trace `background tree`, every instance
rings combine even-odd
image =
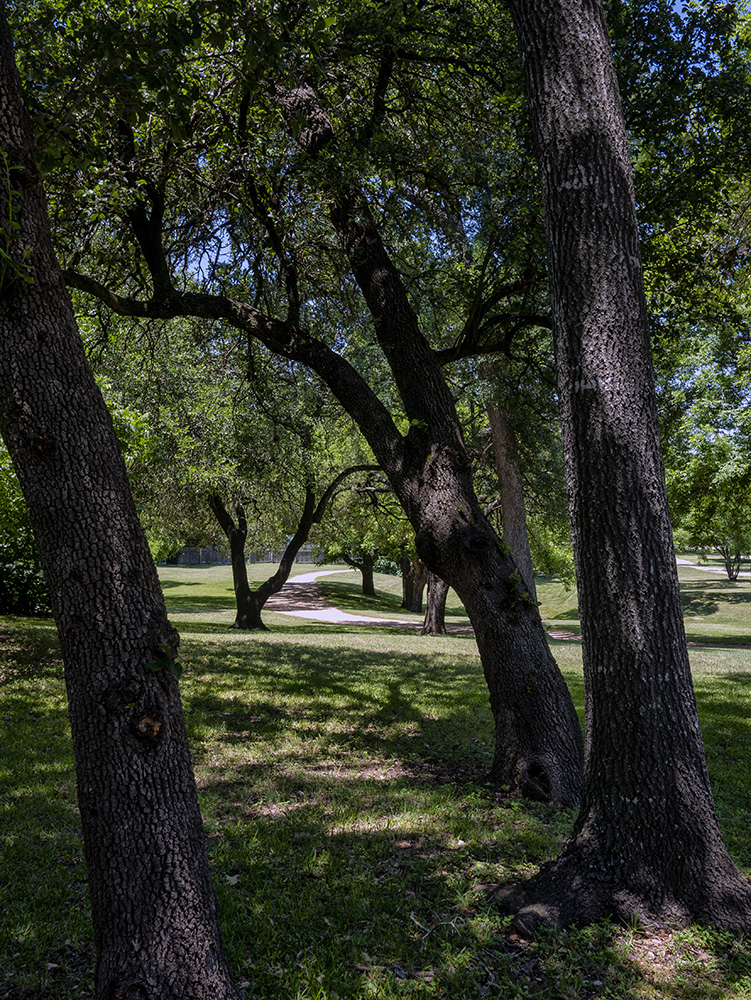
[[[49,604],[44,579],[22,493],[6,448],[0,443],[0,611],[24,615],[49,613]]]
[[[233,628],[266,630],[260,614],[269,598],[280,591],[288,578],[298,552],[307,540],[313,525],[321,521],[331,498],[341,483],[349,476],[357,472],[367,471],[368,466],[343,470],[326,488],[317,503],[313,490],[308,484],[304,509],[296,530],[286,546],[276,572],[252,592],[247,579],[245,544],[247,537],[247,521],[243,505],[239,502],[236,506],[237,523],[228,513],[220,497],[214,494],[209,497],[209,504],[218,522],[226,534],[230,544],[234,587],[237,606],[237,615]]]
[[[35,161],[35,146],[24,104],[3,5],[0,9],[0,76],[4,98],[0,112],[0,148],[8,168],[9,185],[0,191],[0,213],[15,224],[7,229],[0,294],[0,429],[22,484],[63,652],[97,955],[96,996],[103,999],[119,995],[158,998],[236,996],[226,967],[176,679],[178,637],[169,624],[153,562],[137,518],[113,425],[88,367],[57,260],[52,249],[44,195]]]

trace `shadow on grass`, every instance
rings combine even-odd
[[[279,636],[193,643],[182,685],[228,951],[238,980],[249,982],[251,994],[269,999],[338,996],[343,1000],[450,997],[454,1000],[531,996],[553,1000],[588,1000],[600,996],[642,1000],[648,973],[610,926],[541,936],[529,946],[508,936],[506,923],[476,888],[479,883],[526,876],[557,850],[573,819],[540,806],[504,801],[476,783],[491,758],[492,731],[482,671],[469,643],[431,646],[425,653],[410,652],[403,633],[353,629],[363,642],[344,648],[340,632],[306,627]],[[0,632],[9,670],[1,709],[0,776],[11,807],[2,810],[4,914],[2,968],[12,973],[11,1000],[86,997],[91,963],[81,856],[61,669],[51,631],[41,636],[31,629]],[[699,679],[697,689],[724,828],[729,822],[737,861],[749,856],[748,806],[749,674],[737,671]],[[660,996],[722,998],[751,968],[747,945],[708,933],[698,939],[707,958],[684,974],[693,992],[666,987]],[[578,705],[583,701],[581,674],[565,671]],[[57,971],[77,961],[83,970],[73,986]]]
[[[320,580],[322,592],[327,601],[336,607],[350,612],[365,613],[369,610],[391,615],[398,614],[410,614],[401,604],[401,596],[378,589],[374,598],[363,595],[361,584],[345,581]],[[453,599],[446,606],[446,615],[467,617],[465,609],[451,590],[448,595]],[[421,620],[425,612],[413,613],[414,620]]]
[[[681,581],[681,597],[684,614],[708,616],[717,612],[722,604],[733,605],[737,606],[751,603],[751,589],[743,588],[743,581],[734,582],[727,580],[709,581],[700,580],[696,581]]]
[[[5,974],[0,995],[20,1000],[42,997],[85,996],[94,965],[79,816],[76,805],[76,786],[62,668],[53,624],[4,619],[0,628],[0,900],[0,966]]]
[[[479,664],[474,657],[459,658],[434,652],[420,655],[341,648],[335,635],[326,635],[332,641],[318,646],[298,645],[292,651],[284,644],[260,639],[228,649],[211,650],[210,682],[192,686],[188,704],[192,714],[240,719],[239,728],[254,737],[258,725],[274,736],[290,727],[299,735],[323,729],[327,753],[344,753],[355,748],[360,752],[413,761],[419,759],[445,772],[445,780],[453,780],[460,774],[477,778],[489,767],[492,724]],[[313,763],[322,750],[319,741],[311,743],[308,763]],[[478,731],[486,736],[480,744]]]

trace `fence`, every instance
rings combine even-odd
[[[177,564],[182,566],[205,565],[227,565],[231,563],[229,556],[219,552],[211,547],[185,546],[179,550],[177,557]],[[249,552],[246,557],[246,561],[250,563],[279,563],[284,552],[269,548]],[[294,562],[304,564],[314,564],[311,545],[303,545],[299,551]]]

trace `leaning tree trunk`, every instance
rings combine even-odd
[[[723,844],[712,804],[687,655],[660,447],[632,180],[624,125],[603,10],[596,0],[509,0],[519,41],[540,162],[557,354],[559,392],[582,621],[586,698],[587,751],[582,809],[562,855],[512,897],[523,926],[545,914],[562,925],[583,924],[610,914],[623,918],[684,923],[697,918],[735,929],[751,930],[751,887],[734,867]]]
[[[138,521],[113,425],[86,361],[62,275],[52,249],[43,190],[34,159],[34,146],[3,8],[0,12],[0,147],[10,170],[10,187],[0,191],[0,216],[19,225],[5,234],[7,252],[0,290],[0,428],[21,482],[45,575],[63,654],[97,957],[95,997],[151,1000],[235,998],[224,956],[176,677],[172,673],[179,638],[168,622],[154,564]]]
[[[518,587],[518,570],[483,515],[473,489],[469,461],[453,399],[441,371],[437,357],[423,335],[400,274],[387,252],[366,197],[338,166],[333,152],[317,172],[322,191],[330,200],[330,218],[373,319],[373,328],[398,386],[410,430],[403,436],[374,390],[346,360],[296,322],[298,304],[293,293],[287,319],[270,318],[253,305],[218,295],[188,292],[174,287],[159,222],[160,197],[156,197],[148,226],[132,226],[158,291],[149,303],[120,296],[90,277],[68,271],[69,284],[94,295],[120,314],[157,317],[199,316],[228,322],[279,355],[306,365],[318,374],[361,429],[415,529],[419,557],[452,586],[462,600],[474,627],[495,720],[495,753],[492,776],[500,785],[563,805],[578,802],[582,762],[582,736],[571,696],[551,654],[537,609]],[[276,94],[294,135],[308,156],[315,157],[325,148],[336,144],[332,121],[308,82],[290,90],[280,85]]]
[[[514,430],[504,409],[497,405],[488,405],[487,410],[492,434],[493,448],[500,490],[503,541],[508,546],[520,572],[524,584],[532,600],[537,601],[532,559],[529,541],[523,483]]]
[[[449,587],[436,573],[428,571],[426,611],[421,634],[436,635],[442,635],[447,634],[445,618],[446,603]]]

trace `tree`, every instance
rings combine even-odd
[[[341,482],[356,472],[367,471],[373,467],[357,466],[343,471],[328,485],[317,505],[313,490],[308,484],[303,512],[295,533],[288,542],[276,572],[254,591],[250,590],[247,577],[245,550],[247,534],[247,520],[242,502],[236,504],[237,523],[231,518],[218,494],[209,496],[209,505],[230,543],[234,586],[237,608],[237,614],[233,628],[266,630],[261,617],[262,610],[269,598],[281,590],[288,578],[297,553],[307,540],[313,525],[320,522],[328,504]]]
[[[80,271],[83,255],[73,251],[67,282],[121,315],[167,319],[192,316],[225,324],[278,355],[313,369],[359,426],[412,523],[421,559],[456,589],[474,624],[497,728],[493,778],[512,790],[562,804],[577,801],[582,740],[571,698],[550,653],[537,609],[520,588],[518,571],[479,507],[453,399],[439,368],[448,356],[433,350],[418,322],[419,296],[413,295],[384,234],[393,219],[386,196],[380,212],[378,174],[388,195],[387,170],[398,162],[401,176],[415,151],[408,122],[394,129],[394,144],[380,144],[389,116],[383,88],[398,87],[409,117],[409,95],[426,86],[424,108],[438,93],[419,67],[430,64],[447,82],[457,68],[469,94],[489,78],[484,33],[493,30],[482,4],[457,25],[467,40],[455,63],[435,47],[445,38],[443,16],[410,8],[401,49],[394,41],[390,16],[366,4],[332,27],[313,10],[290,27],[270,4],[251,24],[235,25],[223,11],[199,43],[200,30],[186,14],[183,49],[195,48],[188,60],[182,51],[158,64],[164,115],[147,79],[141,91],[113,82],[114,120],[101,102],[93,110],[97,142],[84,144],[118,178],[113,223],[133,265]],[[464,346],[475,351],[478,314],[488,333],[504,325],[492,308],[527,286],[521,278],[475,305]],[[438,116],[426,115],[420,126],[421,153],[429,160],[436,148],[434,127],[449,135]],[[131,55],[132,40],[124,28],[118,43],[121,65],[141,81],[144,66]],[[235,30],[248,35],[249,62],[232,47],[220,61],[214,57]],[[419,186],[406,192],[414,205],[438,201],[417,174],[431,175],[427,164],[412,177]],[[163,26],[146,33],[142,21],[162,15],[140,11],[137,35],[152,47]],[[431,209],[410,252],[429,243],[436,216]],[[352,89],[345,68],[368,99],[356,104],[338,99]],[[196,176],[205,172],[211,203],[197,204]],[[229,246],[242,267],[228,270],[221,261]],[[75,109],[69,127],[83,139],[82,116]],[[342,308],[354,300],[356,288],[368,313]],[[367,336],[367,365],[361,370],[355,364]],[[217,81],[210,67],[226,66],[231,77]],[[173,139],[190,131],[194,139],[176,146]],[[196,271],[190,260],[217,260]],[[233,95],[220,114],[217,109],[224,95]],[[492,34],[501,49],[507,36]],[[512,325],[532,321],[515,315]],[[97,200],[105,187],[91,187]],[[335,262],[326,272],[318,261]],[[338,120],[343,107],[351,121]]]
[[[63,653],[97,955],[96,998],[235,998],[224,955],[176,679],[178,636],[168,622],[156,572],[132,502],[124,464],[109,415],[87,365],[58,262],[53,254],[44,196],[3,5],[0,11],[0,76],[3,98],[0,110],[0,147],[7,169],[0,197],[0,214],[5,221],[0,292],[0,428],[22,485],[44,572]]]
[[[492,433],[494,455],[499,479],[504,543],[508,545],[521,575],[523,583],[533,601],[537,599],[531,553],[527,528],[527,521],[523,482],[519,465],[515,435],[507,414],[502,407],[490,404],[487,409]]]
[[[0,441],[0,611],[25,615],[49,613],[49,605],[44,579],[37,555],[33,536],[21,490],[6,449]]]
[[[694,435],[679,466],[669,471],[668,486],[673,516],[692,548],[715,550],[722,556],[729,581],[737,580],[743,558],[751,554],[751,502],[748,497],[751,486],[751,465],[749,443],[737,435],[713,432]]]
[[[587,746],[582,806],[573,831],[560,856],[507,900],[519,909],[517,920],[528,929],[541,917],[577,926],[604,916],[677,923],[700,919],[739,931],[751,928],[751,887],[733,866],[722,841],[713,807],[691,683],[660,451],[648,328],[629,153],[602,4],[588,0],[511,0],[540,162],[558,365],[558,380],[583,633]]]
[[[422,634],[437,635],[442,635],[447,633],[445,622],[445,612],[449,586],[435,574],[429,572],[427,583],[427,599],[425,617],[422,629]]]

